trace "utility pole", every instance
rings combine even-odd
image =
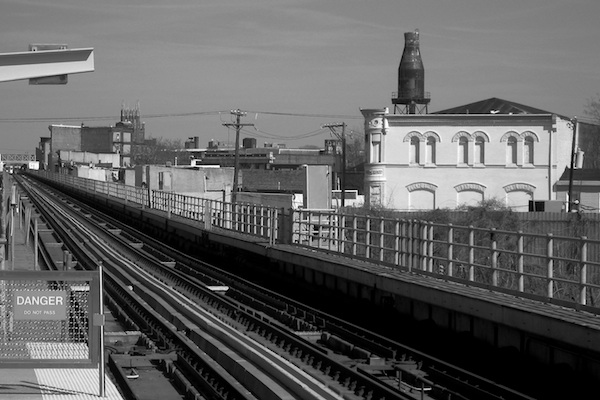
[[[570,120],[573,125],[573,132],[571,153],[571,157],[569,175],[568,199],[568,212],[572,212],[574,203],[572,196],[573,180],[574,169],[575,165],[575,156],[577,128],[577,116]]]
[[[342,143],[342,164],[341,195],[341,208],[345,207],[345,201],[346,167],[346,144],[345,131],[346,123],[333,123],[331,124],[326,124],[322,125],[322,128],[329,128],[333,135],[340,139]],[[341,128],[341,135],[337,133],[336,128]]]
[[[236,110],[231,110],[231,114],[236,116],[236,123],[226,123],[222,125],[229,128],[234,127],[236,131],[235,146],[234,169],[234,178],[231,201],[234,205],[237,200],[238,183],[239,165],[239,137],[241,128],[245,126],[254,126],[254,124],[244,124],[240,123],[241,117],[246,115],[247,113],[238,109],[234,109]]]

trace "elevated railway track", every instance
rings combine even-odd
[[[73,254],[78,268],[95,268],[101,262],[105,272],[106,289],[110,302],[125,324],[142,331],[151,351],[171,352],[177,357],[169,366],[189,393],[210,398],[254,398],[441,399],[527,399],[531,397],[443,361],[266,289],[172,248],[49,188],[19,177],[24,190]]]

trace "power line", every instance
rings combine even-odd
[[[349,119],[363,119],[363,116],[355,115],[341,115],[319,114],[297,113],[271,112],[269,111],[248,111],[248,113],[258,114],[275,115],[281,116],[302,117],[318,118]]]
[[[13,118],[0,118],[0,123],[21,123],[44,122],[51,122],[59,120],[64,121],[99,120],[114,120],[119,117],[113,116],[80,116],[76,117],[35,117]],[[294,113],[263,111],[249,111],[249,113],[282,116],[296,117],[313,118],[335,118],[358,119],[362,119],[362,116],[352,115],[336,115],[320,114]],[[168,118],[179,118],[184,117],[220,115],[230,111],[224,110],[218,111],[193,112],[181,113],[168,113],[146,114],[142,115],[144,119]]]
[[[55,118],[45,117],[10,118],[0,118],[0,123],[21,123],[42,122],[69,121],[96,120],[114,120],[119,117],[114,116],[87,116],[83,117],[59,117]],[[229,111],[210,111],[206,112],[199,112],[177,113],[148,114],[143,116],[144,119],[165,118],[173,118],[195,116],[202,116],[219,115]]]
[[[241,130],[249,136],[266,138],[271,139],[294,140],[300,140],[305,139],[316,136],[322,135],[325,131],[324,129],[320,129],[305,133],[297,135],[289,136],[280,135],[271,133],[255,128],[254,131],[246,129]]]

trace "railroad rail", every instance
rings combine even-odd
[[[293,376],[285,387],[302,387],[304,391],[294,393],[302,398],[335,398],[341,395],[351,398],[379,399],[408,398],[435,399],[528,399],[525,395],[333,317],[236,277],[224,271],[170,248],[103,215],[99,215],[72,200],[45,205],[52,196],[47,192],[36,202],[39,208],[49,207],[48,214],[64,213],[65,222],[57,221],[57,231],[62,231],[81,264],[92,268],[100,260],[107,268],[107,291],[113,299],[112,303],[121,307],[120,312],[129,323],[146,332],[151,341],[164,350],[169,349],[181,354],[175,368],[185,374],[193,374],[188,382],[204,382],[200,389],[235,399],[248,394],[233,382],[246,382],[247,386],[265,388],[264,381],[283,381],[282,371]],[[271,376],[257,375],[250,384],[244,377],[219,374],[241,368],[229,365],[221,370],[207,372],[212,364],[192,350],[201,343],[212,343],[213,357],[221,344],[214,344],[214,336],[228,338],[227,342],[246,343],[243,353],[262,354],[264,348],[269,349],[257,364],[277,366]],[[68,203],[69,213],[83,213],[86,217],[75,219],[62,209]],[[299,370],[311,370],[311,378],[298,378]],[[39,190],[30,184],[24,183],[32,193]],[[207,330],[215,334],[212,339],[207,337]],[[197,376],[199,366],[205,376]]]
[[[339,398],[343,394],[352,398],[403,399],[409,398],[401,392],[360,374],[328,357],[326,352],[302,338],[265,321],[261,317],[236,305],[229,305],[228,310],[207,312],[199,304],[222,310],[227,304],[220,295],[214,293],[203,285],[176,274],[171,263],[157,258],[158,253],[149,254],[125,243],[126,239],[114,240],[114,228],[97,228],[104,223],[97,221],[92,223],[97,216],[87,214],[83,221],[67,214],[63,203],[50,202],[51,195],[46,191],[43,196],[31,196],[37,208],[53,212],[55,228],[68,242],[79,263],[89,268],[101,261],[105,267],[107,292],[124,308],[128,316],[160,347],[177,351],[180,356],[177,364],[180,370],[196,375],[189,379],[190,382],[204,382],[203,390],[212,389],[212,395],[225,398],[284,398],[291,395],[295,398]],[[267,350],[243,331],[257,332],[259,328],[263,336],[267,336],[276,348],[294,348],[296,356],[315,371],[323,369],[339,379],[324,384],[272,350]],[[214,368],[215,360],[221,361],[218,368]],[[235,311],[234,317],[225,317]],[[35,190],[29,185],[30,194]],[[206,355],[214,357],[207,360]],[[329,389],[333,385],[337,390]]]

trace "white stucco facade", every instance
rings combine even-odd
[[[556,192],[554,186],[565,167],[569,166],[573,134],[573,129],[568,119],[551,114],[389,114],[388,109],[361,109],[365,120],[365,133],[367,160],[365,167],[365,185],[366,203],[401,210],[422,210],[440,208],[454,208],[461,204],[475,204],[484,199],[498,198],[516,211],[528,211],[529,200],[556,200]]]

